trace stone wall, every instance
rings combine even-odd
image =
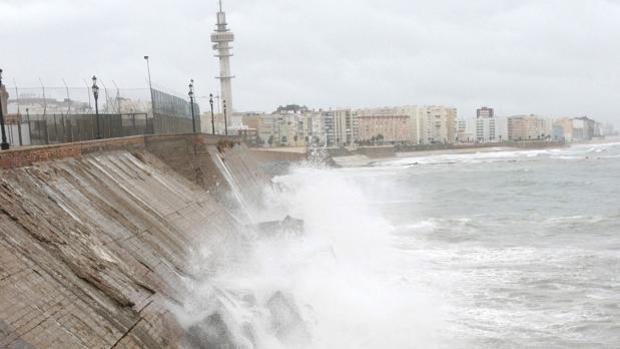
[[[243,146],[227,141],[222,149],[222,138],[200,135],[175,135],[171,136],[141,136],[58,145],[0,152],[0,310],[0,348],[171,348],[190,347],[185,334],[167,305],[182,305],[186,290],[184,279],[192,277],[192,266],[187,262],[201,242],[221,247],[234,238],[239,224],[222,204],[217,188],[226,188],[228,181],[215,164],[213,156],[221,156],[236,182],[260,189],[265,180]],[[260,191],[244,188],[244,196],[260,195]]]

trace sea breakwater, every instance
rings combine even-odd
[[[141,136],[13,150],[0,153],[0,348],[175,348],[197,346],[171,309],[183,307],[192,281],[196,278],[196,266],[192,264],[200,245],[220,246],[222,253],[227,253],[226,244],[237,239],[248,220],[237,215],[243,202],[251,206],[270,179],[260,168],[259,162],[244,146],[229,139],[204,135],[165,135],[161,136]]]

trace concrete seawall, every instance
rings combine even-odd
[[[166,304],[182,304],[185,291],[184,280],[192,277],[192,267],[187,263],[198,242],[223,245],[239,224],[231,214],[225,198],[231,187],[243,187],[241,195],[247,198],[256,198],[267,179],[245,147],[220,138],[203,135],[176,135],[172,136],[142,136],[31,148],[0,153],[0,301],[0,348],[171,348],[190,347],[183,330]],[[226,173],[222,173],[220,161],[226,164]]]

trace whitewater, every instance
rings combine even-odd
[[[304,233],[263,237],[250,227],[238,243],[239,251],[230,254],[210,271],[209,278],[195,285],[196,297],[180,317],[188,324],[218,309],[225,309],[224,321],[240,347],[261,348],[620,348],[620,142],[543,150],[489,151],[484,153],[431,155],[386,159],[365,167],[331,168],[312,162],[294,165],[286,174],[273,178],[272,189],[264,191],[263,205],[251,215],[265,221],[290,216],[304,220]],[[272,310],[275,293],[293,311],[279,313]],[[203,254],[213,256],[212,246]]]

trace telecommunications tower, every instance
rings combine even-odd
[[[219,11],[217,14],[217,22],[215,31],[211,35],[211,41],[214,43],[213,48],[216,52],[215,57],[219,57],[220,73],[216,78],[220,80],[221,90],[221,103],[226,105],[227,110],[232,113],[233,109],[232,86],[232,78],[235,78],[231,74],[230,64],[231,50],[232,48],[229,44],[234,41],[234,34],[227,28],[226,15],[222,8],[222,3],[221,0],[219,2]]]

